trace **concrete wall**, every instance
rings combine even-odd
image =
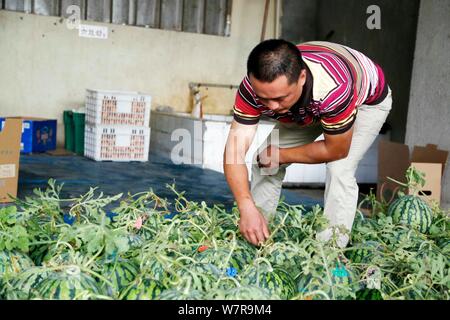
[[[380,64],[384,69],[394,95],[394,102],[393,109],[387,121],[392,128],[392,141],[404,142],[406,127],[406,122],[415,39],[419,0],[322,0],[310,1],[284,0],[282,23],[283,36],[292,41],[299,42],[299,40],[323,40],[340,43],[347,45],[361,51]],[[381,30],[369,30],[366,25],[369,16],[366,12],[369,5],[378,5],[381,10]],[[314,33],[314,19],[316,29]]]
[[[83,23],[109,26],[109,38],[105,40],[79,38],[77,30],[69,30],[66,26],[66,22],[60,18],[33,15],[0,10],[0,114],[5,116],[20,115],[58,118],[59,122],[59,142],[63,140],[62,111],[84,105],[85,88],[140,91],[153,95],[153,107],[160,105],[168,105],[179,111],[190,112],[190,95],[188,82],[199,82],[233,84],[239,84],[246,71],[246,60],[250,51],[260,40],[264,7],[264,0],[235,0],[233,4],[231,37],[223,37],[136,27],[88,22]],[[223,113],[228,113],[233,103],[233,96],[225,91],[223,106],[216,106]],[[266,37],[274,37],[274,5],[270,9]]]
[[[292,0],[282,0],[281,37],[295,43],[300,43],[308,41],[317,40],[318,32],[318,0],[304,0],[300,1]]]
[[[450,150],[450,90],[449,86],[450,80],[450,0],[426,0],[421,2],[413,71],[406,137],[407,145],[424,145],[431,143],[439,145],[440,149]],[[450,170],[447,165],[443,183],[442,200],[445,208],[450,208]]]

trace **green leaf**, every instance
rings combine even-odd
[[[118,237],[114,239],[114,243],[116,246],[119,254],[120,253],[124,253],[128,251],[130,247],[129,246],[128,242],[128,238],[124,237]]]

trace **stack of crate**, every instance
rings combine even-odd
[[[126,92],[86,89],[86,115],[85,138],[85,146],[84,153],[86,157],[99,161],[114,161],[123,162],[138,161],[143,162],[148,161],[149,148],[150,144],[150,124],[151,96],[141,94],[137,92]]]

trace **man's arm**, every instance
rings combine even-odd
[[[263,242],[269,237],[269,233],[266,220],[262,214],[258,211],[251,195],[248,179],[248,171],[245,162],[245,157],[254,138],[257,129],[257,125],[243,125],[233,120],[224,153],[224,170],[225,176],[239,208],[241,218],[239,227],[242,234],[248,241],[255,245]]]
[[[351,129],[341,134],[334,135],[324,134],[325,139],[321,141],[317,141],[312,143],[297,147],[280,149],[280,164],[302,163],[307,164],[311,164],[326,163],[339,160],[347,157],[350,149],[353,133],[353,126]]]

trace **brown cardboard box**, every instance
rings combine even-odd
[[[417,170],[425,173],[426,184],[420,192],[425,195],[421,197],[428,201],[436,200],[439,205],[441,198],[441,182],[448,156],[448,151],[438,150],[438,146],[430,144],[425,147],[415,146],[411,157],[409,148],[407,145],[386,141],[380,141],[378,159],[378,175],[377,198],[385,200],[389,202],[393,200],[399,185],[387,179],[389,177],[401,182],[406,183],[405,173],[410,166],[414,166]]]
[[[0,134],[0,203],[11,202],[12,200],[9,195],[16,197],[17,195],[20,153],[22,129],[22,119],[7,119],[4,127]]]

